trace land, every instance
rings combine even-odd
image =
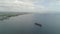
[[[19,16],[20,15],[30,14],[32,13],[24,12],[0,12],[0,20],[2,20],[2,21],[11,17]]]
[[[8,13],[4,12],[6,13],[3,12],[1,14],[0,12],[0,16],[8,16],[6,17],[16,16],[21,15],[28,14],[30,13],[24,12],[6,12]]]

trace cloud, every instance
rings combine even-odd
[[[3,11],[14,11],[27,12],[39,12],[42,13],[40,12],[44,13],[42,12],[53,11],[60,11],[60,0],[0,0],[0,10]]]
[[[34,4],[33,6],[32,2],[28,1],[30,2],[27,1],[15,0],[14,1],[10,0],[5,0],[7,1],[0,2],[0,10],[4,11],[2,10],[7,11],[21,11],[22,13],[23,10],[26,11],[30,10],[30,12],[33,8],[34,10]],[[3,0],[1,0],[1,1],[2,1]],[[1,8],[2,8],[2,9],[1,10]]]

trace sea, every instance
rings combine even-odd
[[[2,18],[2,16],[0,16],[0,34],[60,34],[60,14],[46,13],[42,14],[38,13],[33,13],[35,14],[31,14],[21,15],[13,17],[8,17]],[[42,25],[42,27],[40,27],[37,25],[34,24],[37,23]]]

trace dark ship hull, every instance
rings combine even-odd
[[[42,27],[42,25],[37,23],[34,24],[40,27]]]

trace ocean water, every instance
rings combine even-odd
[[[9,17],[2,19],[0,15],[0,34],[60,34],[60,15],[58,14],[28,14],[26,15],[21,15],[13,17]],[[40,27],[34,24],[34,23],[38,23],[42,25],[42,27]]]
[[[37,30],[33,33],[36,34],[60,34],[60,14],[35,14],[34,17],[34,22],[36,22],[42,24],[42,27],[35,26],[34,29],[35,30]]]

